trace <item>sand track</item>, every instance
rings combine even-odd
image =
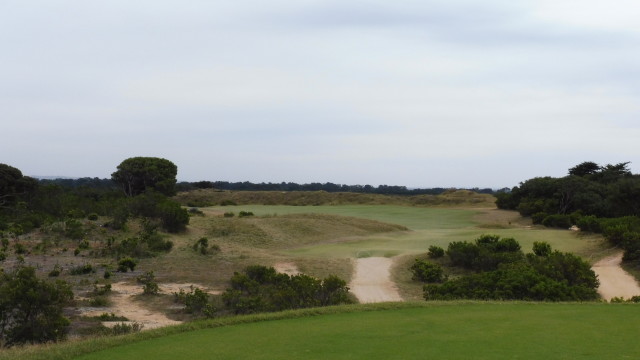
[[[112,283],[112,293],[109,297],[111,304],[109,307],[101,308],[88,308],[81,311],[82,315],[87,316],[98,316],[104,313],[113,313],[119,316],[123,316],[129,319],[129,323],[134,322],[142,324],[144,330],[166,326],[180,324],[180,321],[169,319],[164,313],[150,310],[145,307],[139,302],[134,300],[134,296],[142,294],[143,290],[141,285],[129,284],[124,282]],[[217,294],[221,292],[208,290],[204,286],[196,284],[186,284],[166,283],[159,285],[161,293],[168,294],[182,290],[189,292],[192,285],[201,289],[211,294]],[[117,322],[104,322],[104,326],[113,326]]]
[[[395,301],[403,301],[395,285],[390,279],[390,270],[393,263],[393,258],[375,257],[356,259],[354,276],[349,286],[351,291],[361,303],[369,303]]]
[[[596,263],[592,268],[597,275],[600,282],[598,292],[602,297],[608,301],[615,297],[621,297],[627,299],[633,296],[640,295],[640,287],[635,279],[620,266],[622,261],[623,253],[619,252],[611,256],[604,258]]]

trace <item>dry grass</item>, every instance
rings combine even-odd
[[[186,206],[204,207],[221,205],[225,202],[232,202],[238,205],[281,205],[304,206],[335,205],[355,205],[359,204],[374,205],[434,206],[485,207],[495,207],[495,197],[487,194],[480,194],[465,190],[451,190],[439,195],[416,195],[412,196],[400,195],[389,195],[354,193],[329,193],[324,191],[306,192],[251,191],[221,191],[210,189],[201,189],[178,194],[174,199]]]

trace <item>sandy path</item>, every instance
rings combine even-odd
[[[282,262],[274,264],[274,267],[277,272],[286,274],[292,276],[294,276],[300,274],[299,270],[295,264],[290,262]]]
[[[592,268],[597,275],[600,282],[598,292],[602,297],[608,301],[614,297],[621,297],[627,299],[633,296],[640,295],[640,287],[634,277],[633,277],[621,268],[622,257],[624,253],[620,252],[612,256],[606,257],[594,264]]]
[[[142,324],[144,329],[151,329],[166,326],[179,324],[182,322],[170,319],[164,314],[160,312],[155,312],[146,308],[138,302],[133,300],[133,296],[143,293],[142,286],[138,284],[129,284],[122,282],[112,283],[112,293],[109,297],[112,306],[104,308],[93,308],[81,312],[86,316],[98,316],[104,313],[111,313],[128,318],[132,322],[136,322]],[[220,293],[216,291],[207,291],[203,286],[196,284],[181,284],[168,283],[159,285],[161,293],[169,294],[176,292],[182,289],[186,292],[190,292],[190,285],[200,288],[211,294]],[[112,326],[117,322],[104,322],[105,326]]]
[[[390,279],[390,269],[393,263],[392,258],[376,257],[356,259],[355,270],[355,274],[349,286],[352,292],[361,303],[369,303],[393,301],[403,301],[399,294],[395,285]]]

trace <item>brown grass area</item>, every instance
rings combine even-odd
[[[250,191],[222,191],[210,189],[200,189],[192,191],[179,193],[174,199],[186,206],[204,207],[220,205],[224,202],[232,202],[238,205],[288,205],[297,206],[330,205],[355,205],[359,204],[376,205],[436,206],[495,207],[495,197],[487,194],[480,194],[466,190],[451,190],[439,195],[416,195],[412,196],[353,193],[329,193],[324,191],[304,192]]]

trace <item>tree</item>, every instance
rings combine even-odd
[[[134,157],[125,160],[117,167],[117,171],[112,174],[112,180],[122,186],[123,191],[127,196],[132,197],[141,194],[147,190],[152,189],[167,196],[171,196],[175,194],[175,189],[177,170],[177,166],[170,161],[162,158],[150,157]]]
[[[600,167],[597,163],[593,162],[587,161],[573,167],[569,169],[569,175],[573,175],[583,177],[588,175],[592,175],[600,171]]]
[[[0,163],[0,207],[8,207],[14,204],[20,195],[23,195],[36,189],[37,185],[36,180],[30,177],[23,176],[22,172],[18,169],[8,165]]]
[[[69,322],[63,315],[63,307],[72,300],[73,294],[69,284],[60,280],[50,282],[38,279],[34,267],[21,266],[11,273],[0,272],[0,342],[3,346],[8,347],[19,344],[32,343],[39,343],[64,339]]]

